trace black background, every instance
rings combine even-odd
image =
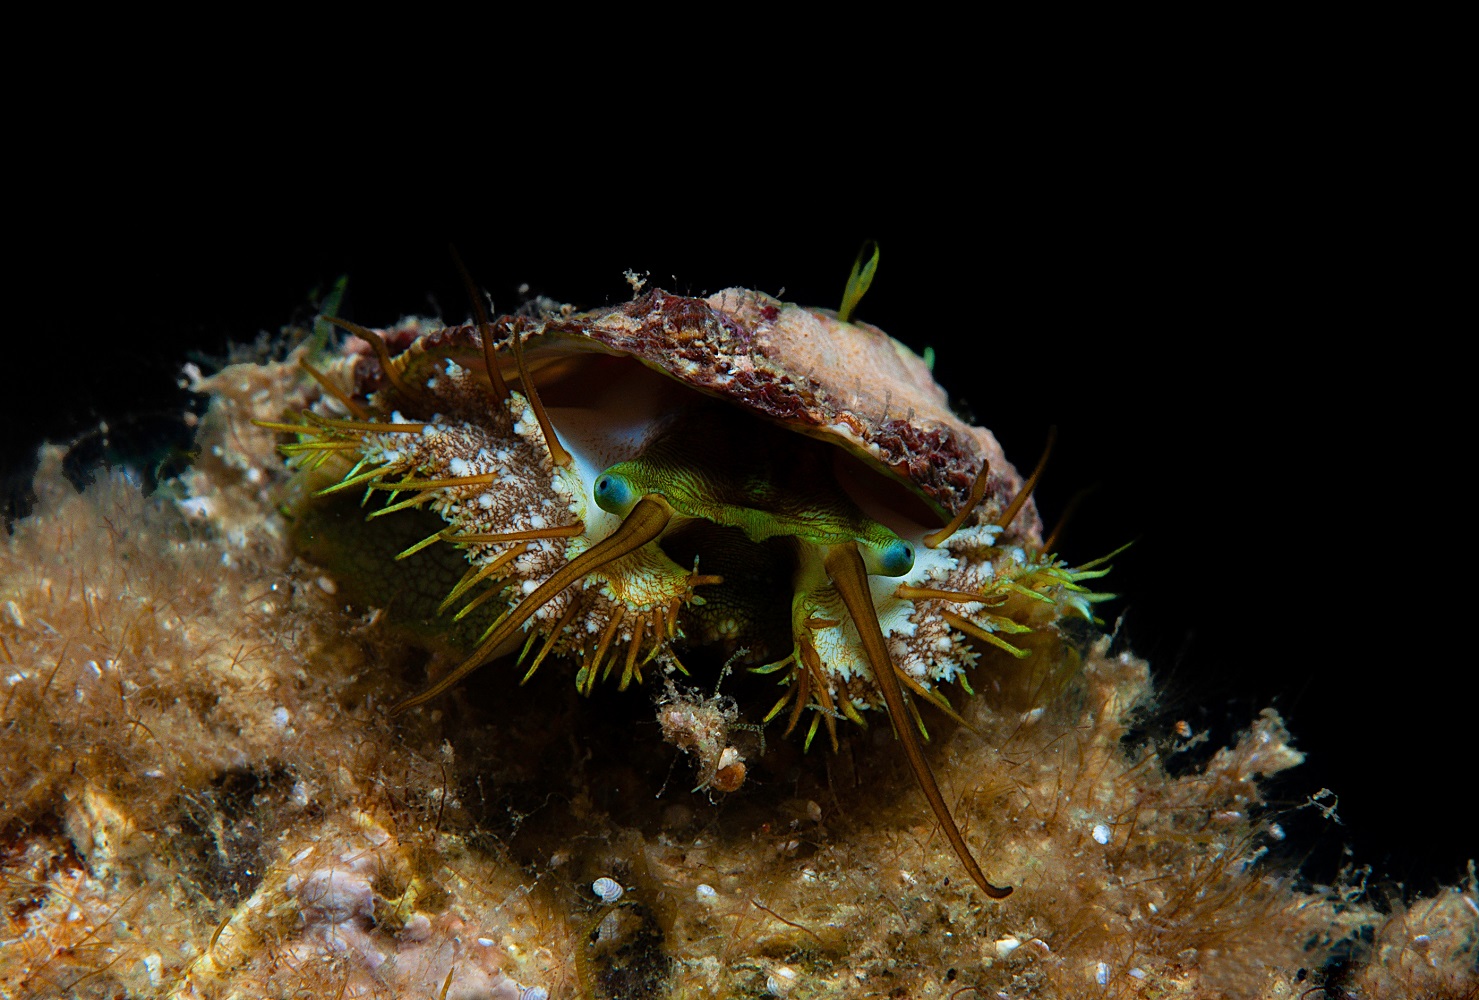
[[[607,145],[556,154],[510,145],[498,156],[378,150],[349,154],[302,147],[242,163],[223,151],[175,159],[148,173],[88,174],[46,204],[45,217],[15,240],[26,260],[12,288],[3,466],[14,499],[38,441],[78,439],[100,451],[99,419],[116,455],[171,431],[190,401],[175,385],[181,362],[278,328],[306,304],[311,289],[348,274],[347,316],[371,326],[430,311],[460,321],[468,306],[446,248],[453,241],[500,306],[516,305],[519,286],[585,307],[628,298],[627,267],[676,292],[706,293],[737,284],[834,307],[862,240],[881,242],[879,278],[857,314],[916,348],[934,347],[939,379],[1023,468],[1035,463],[1050,424],[1060,441],[1038,500],[1050,525],[1078,489],[1097,487],[1064,536],[1063,552],[1084,561],[1134,540],[1108,580],[1125,645],[1152,660],[1163,698],[1146,736],[1181,718],[1225,742],[1268,704],[1281,710],[1309,762],[1274,784],[1275,805],[1289,809],[1323,786],[1339,793],[1340,827],[1306,809],[1286,814],[1287,851],[1321,881],[1350,859],[1420,890],[1457,879],[1476,842],[1467,824],[1475,684],[1470,650],[1466,511],[1452,482],[1472,448],[1446,445],[1466,366],[1448,340],[1461,331],[1444,309],[1459,274],[1406,192],[1292,128],[1247,147],[1209,134],[1103,146],[1091,139],[1001,163],[927,146],[927,168],[896,171],[817,142],[768,159],[701,132],[615,182],[601,174]],[[765,185],[692,183],[720,155],[765,178]],[[810,183],[804,191],[788,178],[800,162]]]

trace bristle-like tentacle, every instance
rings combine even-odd
[[[351,416],[361,421],[368,420],[369,415],[368,411],[325,375],[315,367],[304,357],[300,356],[298,362],[299,367],[319,384],[322,389],[340,403]]]
[[[580,601],[571,601],[569,607],[545,639],[528,670],[520,681],[521,686],[529,681],[562,637],[565,629],[569,626],[580,608]]]
[[[384,340],[379,334],[355,323],[337,317],[323,316],[326,321],[365,341],[375,354],[380,365],[381,370],[393,387],[401,396],[412,399],[420,398],[418,394],[414,393],[401,378],[399,372]]]
[[[967,501],[951,520],[940,530],[924,536],[924,543],[929,548],[937,548],[952,536],[963,524],[979,504],[984,496],[988,483],[989,463],[984,462],[972,485]]]
[[[1002,650],[1017,658],[1026,658],[1031,652],[1012,645],[991,632],[962,616],[949,612],[943,612],[942,616],[953,628]]]
[[[516,363],[526,395],[546,442],[553,464],[557,467],[565,468],[571,466],[572,458],[569,452],[562,446],[548,417],[528,368],[524,355],[521,330],[516,325],[512,332],[512,345]]]
[[[995,521],[996,525],[1004,529],[1010,525],[1035,490],[1045,470],[1056,441],[1057,429],[1054,425],[1049,431],[1042,455],[1032,473],[1009,505]]]
[[[448,248],[463,282],[474,312],[475,321],[479,334],[489,381],[497,402],[502,404],[509,398],[509,389],[498,365],[493,346],[492,330],[483,301],[483,296],[454,246]]]
[[[466,660],[433,685],[397,706],[394,711],[398,713],[428,701],[450,688],[479,667],[540,608],[569,586],[589,573],[638,549],[659,537],[672,518],[672,508],[660,497],[649,495],[641,499],[614,533],[568,562],[557,570],[527,597],[486,637]]]

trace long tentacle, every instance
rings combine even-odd
[[[989,482],[990,464],[983,461],[982,467],[974,481],[967,501],[950,521],[941,529],[924,537],[925,546],[933,549],[940,546],[959,529],[981,501]]]
[[[866,570],[855,541],[832,547],[825,561],[826,568],[858,630],[871,668],[879,686],[910,766],[919,785],[960,860],[978,886],[989,898],[1000,899],[1012,894],[1013,887],[999,887],[988,882],[971,853],[945,802],[926,759],[914,727],[910,722],[900,686],[879,625],[867,581]]]
[[[562,566],[500,622],[466,660],[433,685],[396,706],[391,712],[397,714],[435,698],[478,668],[541,607],[569,586],[591,572],[640,548],[660,535],[672,518],[672,508],[660,497],[650,494],[639,501],[614,533]]]
[[[1056,441],[1057,431],[1056,426],[1050,426],[1047,438],[1042,455],[1032,473],[1024,483],[1016,496],[995,522],[998,527],[1005,528],[1010,525],[1035,490],[1044,472]]]
[[[450,253],[462,279],[474,311],[475,322],[480,336],[488,377],[497,401],[502,404],[508,399],[509,391],[496,359],[493,346],[492,330],[483,301],[483,297],[454,246],[449,246]]]
[[[558,467],[569,467],[573,460],[568,451],[562,446],[545,410],[527,365],[524,354],[521,330],[516,324],[512,331],[512,348],[519,374],[525,390],[526,397],[540,427],[553,464]]]
[[[383,374],[399,394],[410,399],[424,398],[410,389],[401,378],[398,370],[395,366],[384,339],[376,332],[338,317],[324,316],[324,320],[365,341],[372,349],[376,355]]]

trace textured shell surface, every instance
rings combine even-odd
[[[952,512],[962,504],[984,461],[993,470],[988,495],[1009,500],[1021,482],[992,433],[958,418],[925,362],[907,347],[869,323],[840,321],[832,311],[803,307],[748,289],[727,289],[706,298],[692,298],[655,290],[618,307],[581,314],[547,316],[528,345],[535,369],[575,353],[602,352],[632,358],[690,388],[724,400],[752,414],[784,424],[790,430],[837,443],[911,485],[939,511]],[[474,369],[483,367],[479,333],[472,324],[428,332],[414,340],[403,362],[412,373],[432,372],[438,359],[454,359]]]
[[[470,578],[516,599],[531,594],[567,562],[614,534],[622,519],[593,502],[592,487],[604,468],[637,457],[676,422],[722,455],[738,437],[763,439],[764,448],[801,478],[835,479],[849,500],[913,546],[914,562],[904,575],[869,577],[879,622],[903,681],[925,696],[975,663],[977,645],[1069,613],[1091,618],[1088,602],[1061,568],[1035,551],[1040,527],[1031,504],[1008,526],[992,523],[1023,485],[990,432],[959,420],[922,359],[878,329],[746,290],[730,289],[701,300],[655,290],[614,308],[585,313],[557,309],[495,321],[498,366],[513,384],[510,331],[517,330],[552,428],[572,458],[558,465],[525,391],[495,399],[477,325],[426,330],[412,323],[383,333],[390,369],[358,341],[340,362],[378,418],[335,422],[345,408],[326,396],[307,435],[320,443],[353,440],[357,462],[337,485],[393,489],[398,507],[427,505],[450,526],[427,542],[451,541],[465,548]],[[728,532],[681,544],[651,544],[584,575],[582,582],[549,597],[524,621],[524,629],[479,654],[482,662],[515,651],[578,658],[582,690],[617,667],[624,688],[657,656],[670,671],[675,640],[744,650],[747,662],[789,667],[782,680],[800,680],[810,706],[829,718],[883,705],[857,631],[825,578],[799,585],[801,557]],[[967,523],[935,549],[925,536],[967,505],[972,482],[985,471],[985,493]],[[794,641],[771,641],[757,599],[788,619]],[[1029,591],[1039,600],[1025,617],[1000,607]],[[473,587],[460,585],[453,599],[471,597]]]

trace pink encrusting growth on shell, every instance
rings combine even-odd
[[[936,383],[923,360],[883,332],[865,323],[843,323],[825,310],[807,309],[748,289],[727,289],[701,300],[654,289],[618,307],[573,315],[549,315],[531,333],[551,346],[530,344],[535,375],[560,344],[629,356],[698,391],[729,401],[756,415],[785,424],[791,430],[850,443],[858,452],[910,483],[943,510],[953,511],[963,504],[983,463],[992,470],[988,497],[1005,506],[1022,484],[991,432],[964,423],[950,409],[945,391]],[[410,342],[391,333],[386,340],[412,353],[401,362],[412,369],[437,356],[468,357],[482,353],[475,323],[421,332]],[[372,389],[384,381],[369,367],[356,376],[361,389]]]
[[[992,478],[990,496],[1007,501],[1021,485],[991,432],[964,424],[950,409],[945,391],[936,383],[924,361],[882,331],[865,323],[844,323],[829,312],[778,301],[763,293],[745,289],[729,289],[700,300],[655,290],[607,312],[548,324],[548,334],[580,333],[662,370],[692,387],[727,400],[752,413],[782,422],[793,431],[848,441],[850,445],[912,485],[946,511],[960,506],[982,464],[1000,472]]]

